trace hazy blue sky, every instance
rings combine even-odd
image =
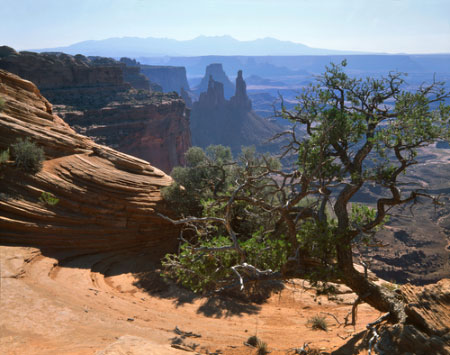
[[[0,0],[1,17],[0,26],[0,42],[18,49],[45,48],[72,44],[83,40],[130,36],[143,37],[164,37],[182,40],[204,35],[211,36],[228,34],[240,40],[269,37],[301,43],[314,47],[336,49],[397,53],[427,53],[450,52],[450,0],[208,0],[5,0]]]

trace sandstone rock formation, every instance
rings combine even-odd
[[[108,145],[123,152],[132,154],[149,162],[166,172],[170,172],[174,166],[183,164],[185,151],[190,147],[189,113],[182,99],[176,95],[165,95],[161,93],[148,91],[149,81],[139,72],[139,66],[127,66],[123,63],[108,58],[94,57],[87,58],[80,55],[72,56],[60,53],[46,54],[27,52],[18,53],[7,47],[1,47],[0,52],[0,67],[34,82],[51,102],[58,105],[54,110],[79,133],[90,135],[96,142]],[[132,83],[126,82],[124,78]],[[132,85],[140,89],[135,89]]]
[[[191,114],[191,128],[193,145],[204,147],[213,144],[219,144],[230,146],[234,154],[238,153],[242,146],[248,146],[253,145],[259,150],[267,151],[273,149],[277,149],[275,145],[264,144],[275,134],[280,131],[280,127],[276,124],[255,114],[251,109],[251,102],[247,96],[245,83],[242,77],[242,71],[239,71],[236,81],[236,93],[229,101],[224,98],[224,85],[218,81],[214,80],[212,76],[209,77],[208,88],[206,92],[201,94],[198,101],[194,102]]]
[[[95,138],[96,142],[109,146],[120,151],[146,160],[166,172],[170,172],[173,167],[184,163],[184,153],[190,146],[190,132],[188,116],[184,101],[175,94],[154,93],[144,101],[141,97],[143,104],[111,104],[105,107],[85,111],[81,115],[77,112],[67,112],[64,116],[65,121],[82,134]]]
[[[146,90],[150,91],[151,89],[150,82],[144,75],[140,73],[140,68],[136,66],[137,67],[133,67],[127,66],[123,68],[124,77],[124,81],[125,81],[131,84],[133,88],[137,89]]]
[[[74,99],[83,99],[84,96],[89,96],[100,88],[103,93],[113,94],[131,88],[130,84],[124,82],[123,75],[123,65],[111,59],[107,58],[94,57],[90,59],[81,55],[73,56],[61,53],[45,53],[41,54],[30,52],[23,52],[17,53],[11,48],[3,46],[0,51],[0,68],[16,74],[36,84],[44,95],[55,104],[72,104]],[[72,93],[72,101],[68,102],[69,94],[69,89]]]
[[[161,86],[164,92],[168,93],[174,91],[181,95],[181,88],[189,92],[189,85],[187,81],[186,71],[185,67],[165,66],[140,65],[140,70],[150,81],[155,83]]]
[[[450,354],[450,279],[443,279],[437,283],[428,285],[424,287],[419,287],[406,284],[398,290],[399,296],[406,305],[405,310],[408,317],[405,324],[382,324],[375,327],[379,338],[373,338],[372,349],[376,349],[376,354],[427,355],[433,354],[440,355]],[[373,336],[372,331],[367,331],[360,340],[356,337],[340,349],[331,354],[336,355],[359,354],[358,349],[367,348],[369,341]]]
[[[236,79],[236,90],[235,94],[230,100],[230,104],[236,109],[244,111],[251,111],[252,107],[252,103],[250,99],[248,98],[246,88],[246,84],[242,76],[242,70],[238,70],[238,75]]]
[[[235,87],[227,76],[223,69],[222,64],[218,63],[214,63],[207,66],[206,69],[205,75],[195,91],[199,93],[199,94],[207,91],[209,83],[211,77],[216,81],[222,83],[224,90],[224,95],[227,100],[233,95],[235,91]]]
[[[123,56],[120,60],[121,63],[125,64],[124,71],[124,80],[132,85],[134,88],[148,90],[156,92],[163,92],[162,87],[158,84],[150,81],[145,75],[141,73],[140,65],[141,64],[134,59],[131,59]]]
[[[25,173],[13,166],[12,162],[0,166],[1,179],[0,190],[0,242],[29,245],[99,249],[129,248],[146,245],[163,250],[172,248],[179,232],[155,214],[157,210],[167,213],[161,204],[160,189],[171,183],[171,178],[145,161],[120,153],[76,133],[61,119],[53,113],[52,106],[40,93],[34,84],[0,69],[0,96],[4,102],[0,115],[0,151],[4,150],[18,138],[28,138],[44,148],[46,159],[40,172],[34,175]],[[50,192],[60,200],[54,207],[39,200],[43,192]]]

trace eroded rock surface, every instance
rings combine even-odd
[[[184,154],[191,144],[189,124],[189,113],[182,98],[175,94],[165,94],[148,90],[151,85],[146,77],[140,73],[138,66],[128,66],[124,63],[109,58],[95,57],[73,56],[61,53],[48,53],[16,52],[10,47],[0,47],[0,67],[35,83],[46,98],[55,105],[54,110],[79,133],[90,136],[95,142],[107,145],[122,152],[134,155],[169,173],[173,167],[184,163]]]
[[[360,333],[353,338],[344,346],[332,353],[334,355],[360,354],[365,349],[370,348],[377,354],[422,355],[446,355],[450,354],[450,279],[443,279],[435,284],[431,284],[423,287],[407,284],[398,289],[399,298],[403,300],[407,317],[405,324],[381,324],[374,327],[379,338],[375,338],[372,330]]]
[[[390,326],[381,326],[379,330],[380,338],[377,344],[378,353],[393,354],[404,354],[427,355],[431,354],[442,355],[450,354],[450,279],[443,279],[437,283],[421,287],[409,285],[404,285],[401,289],[401,295],[404,299],[406,305],[405,309],[408,317],[407,324],[402,327],[398,325]]]
[[[166,213],[161,204],[160,189],[171,183],[171,178],[145,161],[130,156],[98,144],[86,137],[79,135],[52,111],[52,106],[40,93],[34,84],[0,69],[0,96],[4,102],[0,115],[0,152],[20,138],[28,138],[44,148],[46,157],[42,170],[34,175],[22,172],[11,163],[1,164],[0,205],[0,242],[30,245],[46,245],[56,247],[94,248],[99,249],[128,248],[145,245],[163,250],[172,248],[176,240],[178,230],[155,215],[157,210]],[[60,200],[54,207],[40,200],[43,192],[50,192]]]

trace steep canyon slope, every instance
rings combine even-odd
[[[54,110],[78,132],[89,136],[98,143],[104,144],[125,153],[134,155],[167,172],[175,166],[183,163],[184,154],[191,144],[189,125],[189,113],[183,100],[176,94],[166,94],[150,91],[152,85],[137,67],[131,67],[109,58],[95,57],[88,58],[81,55],[72,56],[61,53],[48,53],[40,54],[29,52],[18,53],[11,48],[5,46],[0,48],[0,68],[7,70],[35,83],[46,98],[54,104]]]

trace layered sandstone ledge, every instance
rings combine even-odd
[[[61,119],[52,112],[52,106],[40,93],[35,84],[0,69],[0,96],[5,102],[0,113],[0,150],[2,151],[19,138],[29,138],[44,148],[46,157],[42,171],[34,175],[27,174],[14,167],[11,162],[1,166],[0,203],[0,242],[28,245],[105,249],[126,248],[146,245],[161,250],[170,249],[176,241],[178,230],[155,215],[156,209],[165,212],[159,190],[171,183],[171,178],[145,161],[132,157],[96,143],[90,139],[76,133]],[[39,200],[42,192],[50,192],[60,200],[55,206],[49,206]]]

